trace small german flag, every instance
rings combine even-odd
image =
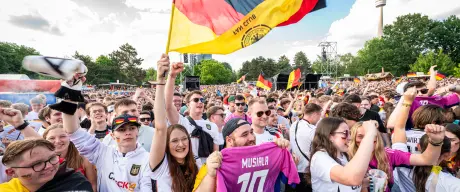
[[[296,68],[298,69],[292,71],[289,76],[288,81],[287,88],[285,89],[289,89],[297,86],[301,84],[300,81],[301,76],[301,72],[300,68]]]
[[[438,80],[438,81],[443,79],[446,78],[446,75],[440,72],[437,72],[436,76],[436,80]]]
[[[407,77],[417,77],[417,74],[415,72],[411,72],[407,74]]]
[[[127,121],[132,122],[137,122],[137,118],[133,117],[131,117],[127,119],[129,120]]]
[[[262,88],[266,90],[270,90],[272,87],[272,82],[264,77],[264,73],[262,72],[261,72],[258,78],[258,81],[256,82],[256,86]]]
[[[354,82],[356,83],[360,83],[362,81],[358,78],[354,78]]]

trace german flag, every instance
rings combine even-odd
[[[227,54],[248,46],[260,40],[275,27],[293,24],[299,21],[307,14],[313,11],[326,7],[326,0],[173,0],[172,9],[167,47],[167,52],[174,51],[181,53]]]
[[[436,80],[438,80],[438,81],[443,79],[446,78],[446,75],[440,72],[437,72],[436,76]]]
[[[243,75],[242,77],[239,77],[241,78],[237,80],[237,83],[241,83],[239,82],[244,81],[247,74]]]
[[[415,72],[411,72],[407,74],[407,77],[410,77],[408,78],[413,77],[417,77],[416,73]]]
[[[354,78],[354,82],[356,83],[360,83],[362,81],[358,78]]]
[[[262,71],[258,78],[258,81],[256,82],[256,86],[264,89],[269,90],[272,88],[272,82],[264,77],[264,73]]]
[[[287,88],[285,89],[289,89],[292,88],[296,86],[299,86],[300,84],[301,73],[300,68],[297,69],[292,71],[289,76],[288,81]]]

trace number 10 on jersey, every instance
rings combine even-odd
[[[257,192],[263,192],[263,189],[264,185],[269,169],[264,169],[266,170],[262,170],[253,172],[248,172],[243,174],[238,177],[238,184],[242,183],[242,186],[240,192],[253,192],[254,190],[255,184],[258,178],[260,178],[259,184],[257,190]],[[248,189],[248,184],[249,180],[250,182],[249,188]],[[251,179],[251,174],[252,174],[252,178]]]

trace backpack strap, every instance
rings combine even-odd
[[[302,119],[298,121],[295,128],[295,142],[297,146],[297,147],[304,158],[306,158],[310,163],[310,160],[305,153],[304,154],[300,147],[297,140],[297,134],[298,126],[300,122],[301,120],[302,122]]]
[[[189,121],[194,127],[199,129],[202,130],[202,127],[197,125],[195,121],[189,116],[187,116],[187,118]]]

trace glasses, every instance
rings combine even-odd
[[[203,103],[205,102],[205,99],[203,98],[193,98],[192,101],[196,103],[198,103],[199,100],[202,104]]]
[[[236,106],[244,106],[246,104],[244,103],[235,103]]]
[[[140,118],[140,119],[141,122],[145,122],[150,121],[150,118]]]
[[[271,110],[266,110],[268,111],[263,112],[265,111],[260,111],[256,113],[257,117],[262,117],[264,113],[266,116],[270,116],[271,114]]]
[[[39,172],[45,169],[47,163],[50,163],[51,165],[55,165],[59,163],[59,156],[57,155],[53,155],[50,159],[36,163],[30,166],[22,167],[11,167],[14,168],[32,168],[35,172]]]
[[[171,140],[170,143],[172,143],[174,145],[178,145],[180,140],[182,143],[188,143],[188,137],[185,137],[181,139],[176,138]]]
[[[225,114],[221,113],[223,114],[213,114],[216,115],[221,116],[223,119],[225,116]]]
[[[417,91],[417,92],[423,94],[427,94],[428,93],[428,89],[426,88],[418,90]]]
[[[342,137],[342,139],[347,139],[350,135],[350,134],[349,130],[346,130],[342,132],[331,132],[334,134],[341,134],[345,136],[346,137]]]

